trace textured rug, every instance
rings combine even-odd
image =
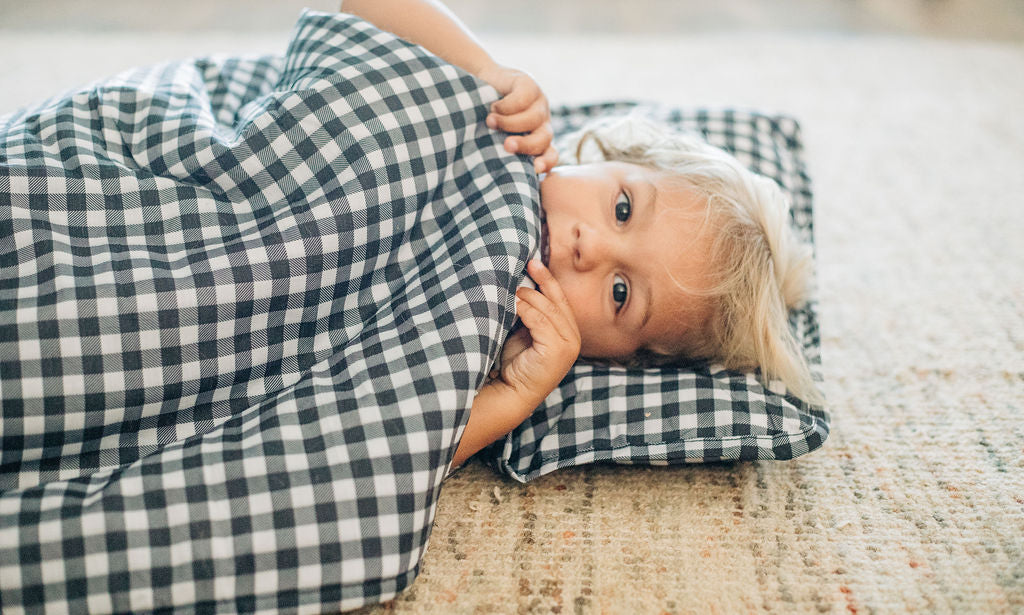
[[[825,383],[833,414],[832,434],[822,450],[790,462],[650,468],[603,465],[563,470],[524,485],[503,478],[476,461],[446,482],[419,579],[397,599],[362,613],[806,613],[1024,613],[1024,213],[1024,45],[863,37],[715,35],[685,38],[485,38],[500,60],[532,71],[556,103],[632,97],[682,105],[736,105],[788,112],[802,121],[810,173],[815,182],[820,307]],[[284,27],[279,37],[128,35],[52,37],[4,33],[7,61],[0,66],[0,112],[123,67],[211,51],[277,51],[287,35]]]

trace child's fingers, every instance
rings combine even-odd
[[[531,349],[541,357],[559,364],[563,362],[571,363],[578,357],[580,349],[580,338],[574,331],[564,329],[564,323],[557,324],[549,311],[530,303],[528,299],[522,299],[519,304],[519,316],[525,328],[529,331],[531,342]]]
[[[577,326],[571,310],[567,304],[561,304],[543,293],[536,290],[524,288],[517,292],[521,305],[526,304],[539,310],[550,323],[560,338],[568,341],[579,336]],[[524,319],[524,324],[528,324]]]
[[[546,105],[537,102],[521,112],[510,115],[493,114],[489,117],[488,126],[512,133],[532,132],[548,121],[549,115]]]
[[[530,260],[527,264],[528,273],[538,285],[544,296],[548,298],[557,305],[560,310],[572,315],[571,307],[561,287],[548,268],[542,262],[535,260]],[[573,326],[576,322],[573,318]]]
[[[491,108],[491,112],[502,115],[512,115],[528,109],[536,99],[544,98],[539,87],[529,76],[520,73],[512,81],[511,88],[505,96],[493,104]]]
[[[568,342],[569,337],[564,331],[565,323],[556,323],[557,314],[550,301],[543,300],[543,295],[534,290],[522,289],[517,294],[519,301],[517,305],[517,314],[529,332],[534,341],[544,344],[553,342],[552,336]]]
[[[558,154],[553,145],[548,147],[546,151],[540,156],[535,158],[534,162],[535,170],[538,174],[549,171],[556,166],[558,159]]]
[[[539,291],[533,289],[523,288],[517,291],[517,296],[520,300],[520,305],[526,304],[540,311],[561,337],[570,337],[575,328],[575,324],[572,318],[567,315],[563,308]]]
[[[531,339],[529,329],[524,327],[517,330],[508,337],[502,349],[501,359],[503,364],[508,364],[518,355],[529,347],[531,343]]]
[[[523,154],[537,156],[543,154],[551,144],[553,139],[553,134],[549,123],[546,123],[539,128],[531,133],[507,138],[504,143],[505,149],[511,153]]]

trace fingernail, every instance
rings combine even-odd
[[[486,119],[486,124],[489,128],[493,128],[492,129],[496,127],[496,120],[493,115],[488,115]]]
[[[514,154],[517,150],[518,142],[512,139],[508,139],[505,144],[507,151]]]

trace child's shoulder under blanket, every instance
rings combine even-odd
[[[539,235],[536,177],[528,160],[508,154],[483,122],[496,91],[434,56],[354,17],[306,11],[283,58],[205,58],[134,71],[0,120],[0,389],[4,409],[0,426],[0,606],[128,611],[166,607],[250,610],[301,606],[315,610],[348,608],[388,598],[411,581],[430,530],[436,497],[473,398],[513,322],[513,294]]]

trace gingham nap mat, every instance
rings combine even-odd
[[[436,500],[472,401],[514,320],[513,293],[539,237],[536,178],[529,160],[504,153],[501,135],[482,123],[498,92],[422,50],[353,17],[305,11],[284,58],[208,58],[133,71],[0,120],[0,612],[324,612],[386,600],[413,580],[430,532]]]

